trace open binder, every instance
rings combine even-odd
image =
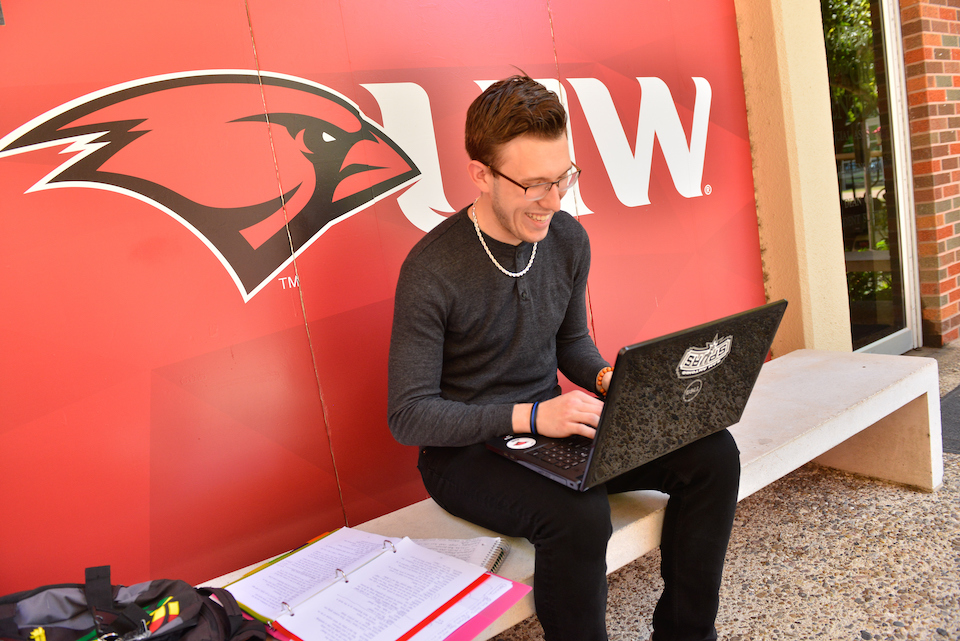
[[[348,528],[342,528],[255,571],[226,587],[249,614],[269,624],[279,636],[306,641],[352,639],[368,641],[392,641],[448,638],[434,635],[444,618],[447,629],[456,621],[455,629],[495,604],[504,605],[504,596],[513,595],[503,610],[524,595],[528,588],[491,574],[484,567],[421,546],[409,539],[391,539]],[[504,553],[498,545],[481,551],[494,563]]]

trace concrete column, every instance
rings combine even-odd
[[[833,142],[826,60],[819,1],[813,0],[735,0],[740,41],[766,292],[769,299],[786,298],[791,304],[773,347],[775,357],[800,348],[846,351],[852,350],[842,238],[841,221]]]

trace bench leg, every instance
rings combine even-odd
[[[815,459],[817,464],[932,492],[943,484],[943,468],[941,424],[939,397],[933,397],[927,392]]]

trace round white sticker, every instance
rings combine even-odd
[[[531,447],[537,443],[536,439],[532,437],[520,437],[509,440],[506,444],[509,449],[526,449]]]

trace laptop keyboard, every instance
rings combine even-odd
[[[588,458],[592,441],[585,438],[572,438],[565,440],[547,443],[529,453],[530,456],[565,470],[584,464]]]

